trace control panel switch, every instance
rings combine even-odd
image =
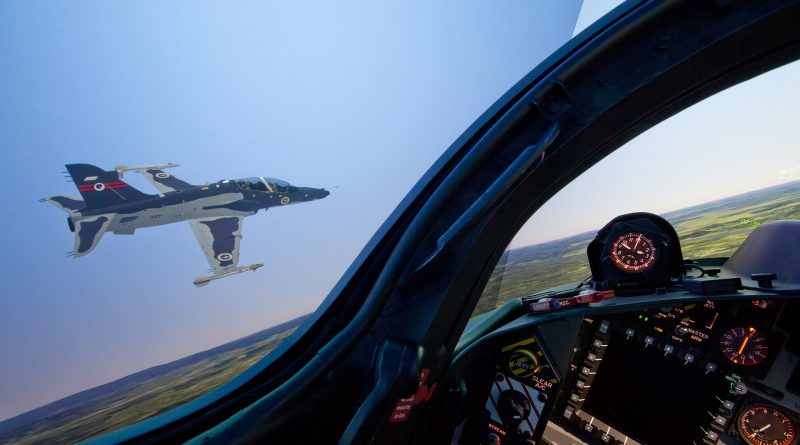
[[[704,436],[703,441],[704,445],[715,445],[718,443],[719,437],[718,433],[714,431],[710,431]]]
[[[721,415],[717,415],[712,422],[710,426],[712,430],[719,432],[723,432],[728,421],[727,417]]]
[[[734,404],[732,401],[728,400],[724,400],[720,406],[719,405],[718,411],[724,415],[729,417],[733,414]]]
[[[722,406],[726,411],[732,412],[734,407],[734,402],[733,402],[729,400],[724,400]]]

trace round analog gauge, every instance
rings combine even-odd
[[[719,343],[722,354],[729,360],[735,364],[747,366],[751,366],[756,365],[766,359],[769,351],[769,341],[753,327],[738,327],[727,330],[721,337]]]
[[[738,419],[737,426],[740,432],[747,443],[753,445],[789,445],[795,439],[795,426],[791,419],[784,413],[778,409],[772,407],[762,406],[755,406],[744,411]]]
[[[618,236],[611,245],[610,254],[613,264],[619,269],[625,272],[642,272],[648,270],[655,264],[656,256],[656,247],[652,240],[643,234],[635,232],[629,232]]]

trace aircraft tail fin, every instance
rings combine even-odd
[[[98,215],[75,221],[75,239],[73,256],[76,258],[83,256],[91,252],[97,245],[102,236],[106,231],[116,215],[112,213],[108,214]]]
[[[143,193],[121,180],[117,171],[105,171],[98,167],[87,164],[68,164],[66,167],[88,208],[103,208],[152,197]]]

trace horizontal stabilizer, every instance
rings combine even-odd
[[[170,192],[188,190],[196,187],[170,174],[158,169],[148,169],[146,170],[137,170],[145,179],[155,186],[161,196]]]
[[[116,172],[118,173],[120,178],[123,178],[124,172],[131,171],[160,170],[164,170],[163,169],[179,167],[179,164],[171,163],[167,163],[165,164],[152,165],[144,166],[135,166],[131,167],[126,165],[117,165],[115,168]]]
[[[83,256],[89,253],[95,248],[102,236],[106,231],[115,217],[115,213],[99,215],[79,220],[75,222],[75,235],[74,258]]]
[[[116,166],[115,169],[121,178],[126,171],[135,171],[139,173],[154,186],[159,191],[159,195],[162,196],[166,193],[191,189],[196,187],[178,178],[171,174],[164,171],[164,169],[178,167],[180,164],[168,163],[166,164],[130,167],[123,165]]]
[[[238,274],[247,271],[254,271],[263,266],[263,264],[252,264],[254,265],[231,268],[223,272],[214,274],[210,276],[204,277],[200,277],[196,278],[193,282],[195,286],[200,287],[205,286],[212,281],[222,278]]]
[[[82,199],[74,197],[60,196],[52,196],[50,197],[43,198],[39,201],[44,202],[48,202],[54,206],[65,212],[70,213],[74,213],[79,211],[86,207],[85,203]]]

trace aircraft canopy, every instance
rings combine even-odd
[[[237,179],[236,181],[240,189],[245,190],[249,190],[273,192],[279,192],[283,193],[291,191],[296,188],[284,180],[271,178],[259,177],[247,178]]]

